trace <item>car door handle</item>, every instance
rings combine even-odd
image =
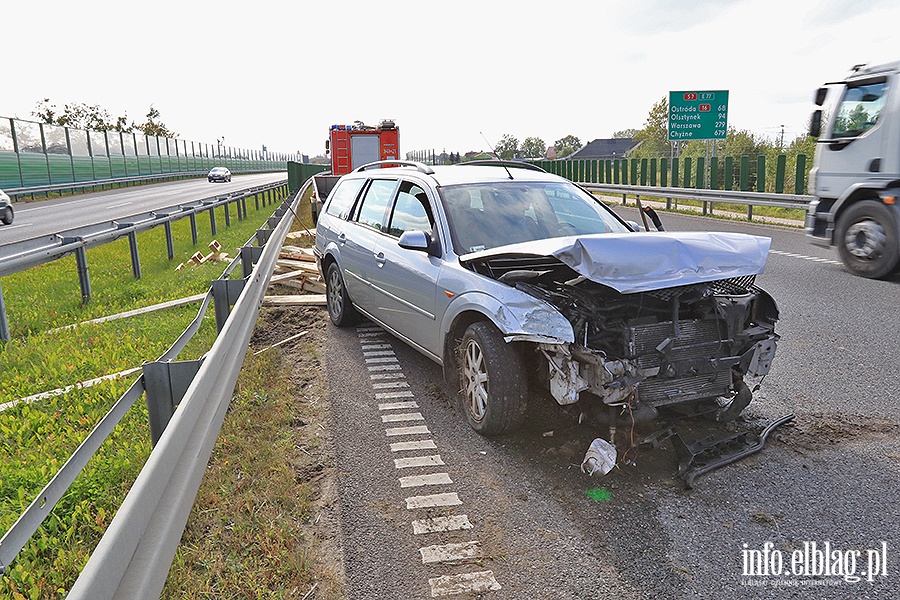
[[[346,233],[342,233],[337,236],[338,242],[342,245],[346,243]]]
[[[386,258],[383,252],[379,252],[374,255],[375,262],[376,262],[379,268],[384,266],[385,262],[386,262]]]

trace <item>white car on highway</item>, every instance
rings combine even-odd
[[[0,222],[7,225],[12,224],[14,217],[14,211],[10,197],[0,188]]]

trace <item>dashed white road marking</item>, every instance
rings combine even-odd
[[[410,497],[406,498],[407,509],[412,510],[414,509],[453,506],[457,506],[463,504],[455,491],[450,493],[446,493],[430,495]]]
[[[373,383],[373,389],[384,389],[405,388],[409,388],[409,383],[405,381],[393,381],[391,382],[377,383]]]
[[[432,485],[440,485],[451,484],[453,483],[448,473],[435,473],[431,474],[407,476],[399,478],[401,488],[420,487]]]
[[[816,257],[784,251],[770,249],[768,253],[788,257],[795,258],[821,263],[841,266],[844,263],[830,259]]]
[[[366,367],[370,372],[387,371],[399,371],[401,368],[400,364],[393,364],[373,365]]]
[[[385,358],[366,358],[365,361],[368,364],[377,364],[396,363],[398,362],[396,357],[389,357]]]
[[[469,521],[467,515],[455,515],[453,516],[442,516],[425,519],[415,520],[412,522],[414,534],[418,535],[430,533],[454,531],[472,529],[473,525]]]
[[[420,440],[422,441],[399,442],[390,444],[390,448],[392,452],[407,451],[414,450],[437,449],[437,447],[433,440]]]
[[[419,408],[391,344],[385,337],[386,333],[380,327],[371,326],[356,328],[374,393],[383,424],[397,423],[426,422],[422,412],[410,410]],[[472,593],[480,593],[502,589],[491,570],[428,578],[432,597]],[[484,556],[478,540],[468,542],[426,546],[419,549],[424,565],[456,564]],[[467,515],[451,515],[417,519],[412,522],[414,535],[421,535],[474,529]],[[459,506],[463,504],[456,491],[437,494],[406,497],[407,510]],[[401,489],[454,484],[448,472],[418,474],[397,477]],[[394,459],[395,469],[427,468],[445,466],[440,454],[417,455]],[[389,444],[391,452],[436,450],[437,446],[431,438]],[[387,437],[432,434],[426,425],[387,427],[385,433]]]
[[[431,433],[426,426],[412,426],[408,427],[388,428],[385,433],[389,437],[404,435],[429,434]]]
[[[467,573],[449,576],[442,576],[429,579],[432,597],[436,597],[461,594],[471,592],[480,593],[491,591],[500,590],[501,586],[496,580],[491,570],[479,572]]]
[[[379,411],[393,410],[400,409],[405,409],[420,408],[416,401],[403,401],[405,402],[382,403],[378,405]]]
[[[413,393],[410,391],[402,391],[398,392],[384,392],[376,393],[375,396],[376,399],[407,398],[413,397]]]
[[[466,560],[482,556],[480,543],[476,541],[468,542],[428,546],[420,549],[423,563],[428,564]]]
[[[401,379],[405,379],[406,377],[404,373],[400,372],[393,373],[376,373],[370,374],[370,380],[380,380]]]
[[[421,413],[395,413],[391,414],[387,414],[380,416],[383,423],[393,422],[414,421],[423,421],[425,420]]]
[[[395,468],[398,469],[417,467],[438,466],[443,466],[445,464],[439,455],[430,455],[428,456],[424,456],[405,458],[394,459]]]

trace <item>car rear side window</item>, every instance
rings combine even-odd
[[[330,215],[335,216],[341,219],[346,219],[349,215],[357,196],[365,181],[364,179],[347,180],[341,181],[331,193],[325,212]]]
[[[433,221],[432,212],[424,189],[408,182],[402,183],[395,203],[389,226],[388,233],[394,237],[398,237],[407,231],[418,231],[433,232]]]
[[[383,223],[386,212],[391,203],[398,182],[394,180],[373,180],[366,191],[356,218],[359,223],[380,231]]]

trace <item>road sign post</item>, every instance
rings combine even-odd
[[[717,140],[726,138],[727,130],[728,90],[718,91],[669,91],[668,141],[701,140]]]

